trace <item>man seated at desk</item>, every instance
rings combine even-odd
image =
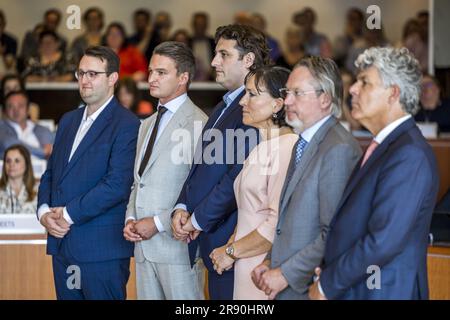
[[[28,117],[29,99],[25,91],[14,91],[16,92],[11,92],[5,97],[4,110],[4,118],[0,120],[0,155],[10,146],[16,144],[22,144],[28,149],[32,156],[42,159],[48,158],[51,154],[54,137],[53,133],[48,129],[40,125],[34,123],[26,117]]]

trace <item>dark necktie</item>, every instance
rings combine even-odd
[[[160,106],[158,109],[157,117],[150,137],[145,153],[144,157],[141,163],[139,170],[139,176],[141,176],[145,169],[147,165],[150,158],[153,147],[157,136],[159,124],[163,114],[168,110],[164,106]]]

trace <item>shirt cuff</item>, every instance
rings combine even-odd
[[[199,225],[195,217],[195,213],[194,212],[191,216],[191,220],[192,224],[194,227],[196,229],[200,231],[204,231],[203,230]]]
[[[159,232],[164,232],[165,230],[163,225],[160,220],[158,216],[154,216],[153,219],[154,217],[154,222]]]
[[[181,203],[180,203],[176,205],[173,210],[174,211],[178,209],[181,209],[187,211],[187,206],[185,204]]]
[[[134,220],[135,222],[136,218],[132,216],[128,217],[127,217],[125,221],[125,225],[126,225],[128,221],[133,220]]]
[[[37,216],[38,214],[38,220],[40,221],[42,217],[45,213],[47,213],[51,211],[47,203],[45,203],[41,205],[38,209]]]
[[[74,223],[70,216],[69,215],[67,210],[65,206],[63,209],[63,216],[66,221],[71,225],[74,224]]]

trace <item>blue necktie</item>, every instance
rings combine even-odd
[[[304,150],[308,143],[301,135],[300,136],[295,146],[296,151],[295,154],[295,166],[297,166],[303,154]]]

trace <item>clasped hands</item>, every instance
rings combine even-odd
[[[177,240],[182,241],[188,243],[196,239],[201,232],[195,228],[192,223],[191,216],[186,210],[180,209],[176,209],[173,215],[171,225],[173,237]]]
[[[40,222],[45,228],[49,234],[57,238],[63,238],[67,234],[70,229],[70,225],[64,217],[63,211],[63,207],[55,207],[50,209],[50,211],[46,213],[41,217]]]
[[[280,268],[270,269],[270,260],[264,260],[261,264],[256,267],[251,273],[251,277],[253,282],[257,288],[265,292],[271,301],[283,290],[288,286],[288,282],[282,273]]]
[[[144,240],[148,240],[152,238],[158,231],[153,217],[148,217],[137,220],[132,219],[127,221],[123,231],[124,238],[131,242],[136,242]]]

